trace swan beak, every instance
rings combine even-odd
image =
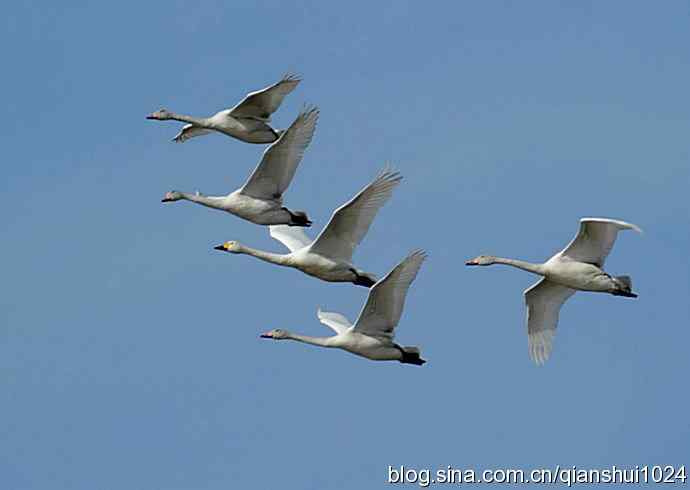
[[[146,116],[147,121],[148,120],[156,120],[158,119],[158,115],[157,117],[156,113],[152,113]]]
[[[469,260],[465,262],[466,267],[467,266],[475,266],[480,265],[474,260]]]
[[[273,336],[271,332],[267,332],[260,335],[260,338],[273,338]]]
[[[160,202],[164,203],[166,202],[170,202],[173,200],[169,198],[164,198],[160,200],[162,201]]]
[[[215,246],[213,250],[226,251],[226,248],[224,244],[220,244],[222,245]]]

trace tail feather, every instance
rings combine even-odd
[[[402,357],[400,360],[401,363],[406,364],[411,364],[420,366],[428,362],[420,357],[420,351],[418,347],[406,346],[401,348]]]
[[[632,281],[630,277],[631,276],[624,275],[620,276],[616,276],[613,278],[616,284],[617,288],[612,294],[614,295],[628,297],[636,298],[638,295],[632,292]]]
[[[615,279],[619,282],[623,284],[626,289],[631,290],[632,288],[632,281],[630,276],[624,275],[620,275],[622,276],[616,276]]]
[[[377,282],[376,277],[372,274],[364,272],[351,268],[350,270],[354,273],[355,277],[353,284],[363,286],[369,288],[373,286]]]
[[[294,226],[309,227],[312,225],[312,221],[308,217],[306,213],[302,211],[291,211],[286,209],[290,215],[291,221],[290,226]]]

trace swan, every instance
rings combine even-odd
[[[381,280],[375,283],[369,292],[367,301],[354,325],[344,316],[338,313],[317,311],[317,315],[320,321],[335,331],[336,335],[329,337],[313,337],[295,334],[282,329],[275,329],[259,336],[276,340],[288,339],[323,347],[338,348],[371,360],[396,360],[404,364],[423,365],[426,361],[420,357],[419,347],[403,347],[393,342],[394,330],[400,319],[409,287],[414,280],[426,256],[424,251],[418,250],[413,252],[401,262]]]
[[[286,95],[293,91],[301,81],[301,77],[287,73],[281,80],[274,84],[261,90],[249,93],[242,101],[232,108],[220,111],[210,117],[200,118],[184,115],[175,114],[163,108],[145,117],[151,120],[174,120],[189,123],[172,139],[176,142],[182,143],[194,137],[205,135],[215,131],[219,132],[248,143],[264,144],[276,141],[280,135],[280,131],[276,131],[269,124],[271,115],[278,109]]]
[[[619,231],[630,229],[642,233],[638,226],[622,221],[603,218],[582,218],[580,222],[580,228],[574,239],[561,251],[542,264],[536,264],[518,260],[482,255],[466,262],[467,266],[486,266],[494,264],[505,264],[545,277],[524,292],[527,309],[528,346],[530,358],[538,365],[542,365],[550,356],[560,310],[565,301],[577,291],[603,292],[618,296],[636,298],[638,294],[632,293],[632,283],[629,276],[611,276],[602,270],[603,265],[615,242]]]
[[[355,267],[352,263],[352,257],[355,247],[361,242],[371,225],[378,211],[391,196],[394,188],[400,183],[402,176],[398,173],[386,169],[347,203],[339,207],[333,214],[329,222],[313,242],[302,230],[283,225],[273,225],[269,227],[270,236],[283,243],[291,252],[287,254],[278,254],[253,249],[234,241],[227,241],[213,249],[236,254],[247,254],[268,262],[283,266],[295,268],[307,274],[329,282],[350,282],[361,286],[370,287],[377,281],[374,276]]]
[[[310,226],[312,223],[304,212],[290,210],[283,206],[283,196],[293,177],[306,149],[311,142],[319,114],[318,107],[306,107],[278,140],[266,149],[260,162],[243,187],[225,196],[206,196],[197,192],[193,194],[176,191],[167,192],[161,202],[170,202],[186,200],[212,208],[222,210],[257,224],[266,225],[285,224],[289,226]]]

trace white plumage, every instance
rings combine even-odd
[[[318,310],[317,314],[320,321],[332,329],[337,335],[330,337],[312,337],[296,334],[278,328],[260,336],[264,338],[271,338],[276,340],[289,339],[324,347],[339,348],[360,356],[373,360],[397,360],[403,363],[421,365],[427,362],[420,358],[419,347],[403,347],[393,342],[395,329],[400,321],[407,293],[427,255],[424,251],[418,250],[411,253],[382,279],[374,284],[369,292],[367,301],[354,325],[344,316],[338,313]]]
[[[609,293],[617,296],[638,297],[632,290],[631,279],[627,276],[611,276],[602,270],[603,265],[615,242],[619,231],[628,229],[642,232],[638,226],[623,221],[601,218],[582,218],[577,236],[564,249],[542,264],[535,264],[523,261],[483,255],[466,262],[466,264],[483,266],[495,264],[505,264],[544,276],[540,281],[529,288],[524,292],[527,311],[528,348],[530,357],[539,365],[543,364],[550,356],[561,307],[577,290]]]
[[[300,211],[291,211],[283,205],[283,195],[291,182],[307,148],[312,140],[319,114],[318,108],[310,107],[304,109],[279,139],[265,150],[262,159],[243,187],[225,196],[206,196],[199,193],[192,194],[176,191],[167,192],[162,202],[186,200],[227,212],[257,224],[265,225],[284,224],[292,226],[309,226],[311,222],[305,213]]]
[[[280,81],[261,90],[250,93],[239,103],[232,108],[223,110],[207,118],[200,118],[173,113],[165,109],[161,109],[148,115],[146,119],[157,120],[174,120],[189,123],[172,139],[176,142],[182,143],[192,138],[216,132],[222,133],[245,142],[261,144],[272,143],[278,139],[280,132],[272,128],[269,124],[271,116],[279,107],[286,95],[293,91],[301,80],[297,75],[286,74]]]
[[[253,249],[232,241],[219,245],[216,249],[234,253],[247,254],[275,264],[295,268],[309,275],[331,282],[349,282],[367,287],[372,286],[376,280],[374,276],[355,267],[352,263],[352,256],[355,248],[363,239],[370,227],[378,211],[392,195],[392,191],[400,182],[402,178],[397,172],[385,170],[353,198],[334,212],[329,222],[313,243],[302,230],[280,225],[270,227],[270,235],[281,242],[291,251],[287,254],[277,254]]]

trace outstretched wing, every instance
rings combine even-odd
[[[297,168],[303,157],[305,151],[311,142],[319,115],[319,110],[315,107],[306,107],[297,117],[290,127],[281,135],[279,139],[266,149],[260,162],[241,190],[242,193],[261,199],[271,199],[280,200],[293,178]]]
[[[286,95],[293,91],[302,79],[298,75],[286,74],[280,81],[264,89],[250,93],[243,100],[230,110],[230,115],[239,118],[248,118],[261,120],[268,123],[270,116],[278,109]]]
[[[584,218],[580,220],[580,227],[577,235],[560,254],[562,257],[581,262],[590,263],[602,267],[615,242],[618,232],[622,230],[631,229],[641,233],[641,229],[635,225],[623,221],[601,218]]]
[[[303,248],[311,244],[311,239],[306,235],[301,227],[293,227],[286,225],[271,225],[269,228],[269,232],[271,237],[279,241],[284,245],[292,252]]]
[[[214,131],[197,126],[190,124],[186,124],[188,125],[183,126],[179,133],[173,138],[173,142],[182,143],[192,138],[209,134]]]
[[[317,316],[321,323],[325,324],[333,330],[338,334],[342,334],[352,326],[351,322],[343,315],[338,313],[332,312],[324,312],[319,308],[317,311]]]
[[[394,335],[394,330],[400,319],[409,287],[416,277],[421,266],[426,257],[426,253],[422,250],[416,250],[409,255],[382,279],[375,284],[369,291],[368,299],[355,324],[354,331],[374,337],[380,337],[392,339]]]
[[[575,290],[552,282],[547,279],[542,279],[524,292],[527,309],[528,348],[530,357],[536,364],[541,365],[549,358],[552,350],[553,338],[555,334],[559,316],[560,309],[565,301],[576,292]]]
[[[360,243],[368,231],[378,211],[392,195],[393,189],[402,181],[402,176],[398,173],[386,169],[347,203],[339,207],[333,214],[328,224],[321,232],[312,245],[312,251],[322,255],[347,261],[351,261],[355,247]]]

